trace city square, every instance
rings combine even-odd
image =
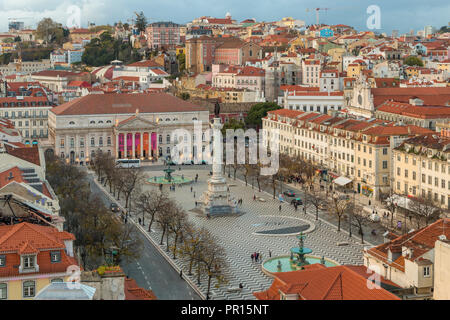
[[[194,222],[197,226],[206,228],[215,235],[225,250],[224,254],[229,262],[230,269],[226,273],[229,283],[217,289],[213,289],[212,299],[254,299],[253,292],[265,290],[270,284],[272,279],[261,271],[261,263],[252,262],[251,254],[257,252],[261,254],[263,260],[269,259],[269,250],[272,257],[289,254],[289,248],[297,243],[296,237],[297,233],[289,235],[278,235],[273,233],[263,234],[257,234],[257,232],[280,229],[284,227],[309,223],[313,230],[307,233],[306,244],[314,250],[315,255],[331,258],[341,264],[362,264],[362,253],[364,247],[357,238],[351,238],[343,231],[337,232],[337,228],[322,220],[316,221],[312,210],[308,208],[306,216],[302,210],[295,211],[293,206],[285,202],[280,213],[278,199],[273,200],[271,195],[261,192],[239,180],[227,179],[231,194],[235,199],[242,198],[241,214],[237,215],[209,218],[199,210],[195,208],[195,201],[200,202],[200,197],[207,188],[208,171],[203,168],[199,170],[184,165],[182,171],[176,171],[177,175],[183,175],[192,179],[198,174],[199,178],[198,182],[192,184],[192,193],[189,185],[177,186],[174,192],[163,189],[188,212],[189,219]],[[226,288],[238,286],[240,282],[245,286],[241,293],[228,293]],[[150,234],[155,241],[159,241],[160,237],[159,229],[153,228]],[[152,171],[150,166],[145,171],[150,180],[153,176],[161,175],[159,171]],[[201,291],[206,292],[206,283],[204,279],[199,287]],[[144,187],[156,191],[159,187],[148,185]],[[265,200],[253,200],[254,195]],[[292,222],[293,218],[300,219],[298,223]],[[179,267],[183,264],[179,261],[174,260]],[[344,246],[337,246],[342,242],[349,244]],[[277,218],[267,220],[269,216]]]

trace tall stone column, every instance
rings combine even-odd
[[[144,133],[142,132],[140,132],[140,156],[142,159],[143,155],[143,143]]]
[[[135,157],[135,137],[136,133],[134,132],[132,132],[132,157],[130,158],[134,159]]]
[[[128,157],[127,148],[127,134],[125,131],[124,136],[124,154],[123,158],[127,158]]]

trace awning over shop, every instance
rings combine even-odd
[[[333,180],[333,183],[338,184],[336,185],[344,186],[351,182],[352,182],[352,180],[347,178],[343,176],[338,177],[337,179]]]

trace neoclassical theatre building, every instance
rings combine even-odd
[[[175,145],[176,136],[171,136],[174,129],[185,129],[190,133],[193,144],[193,150],[182,150],[189,154],[196,154],[201,151],[196,149],[196,138],[202,139],[202,149],[204,150],[205,142],[204,137],[196,137],[194,131],[194,121],[201,121],[203,133],[209,126],[209,112],[207,108],[198,106],[166,93],[121,94],[93,94],[82,97],[51,109],[49,113],[49,144],[56,155],[72,163],[86,163],[99,151],[113,155],[117,159],[155,159],[170,156],[171,150]]]

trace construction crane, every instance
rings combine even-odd
[[[315,8],[311,9],[307,8],[306,11],[307,12],[314,10],[316,11],[316,25],[319,25],[319,11],[327,11],[331,9],[332,8]]]

